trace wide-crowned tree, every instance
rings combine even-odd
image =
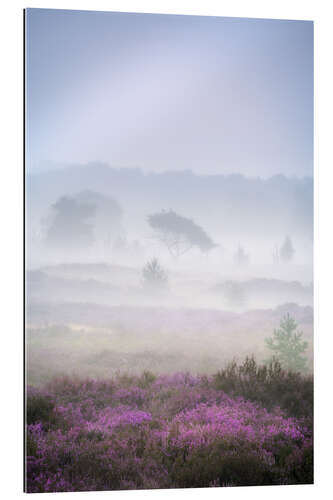
[[[83,249],[88,247],[94,242],[93,231],[93,227],[91,220],[95,213],[95,206],[90,204],[77,202],[74,198],[67,196],[63,196],[56,201],[51,207],[51,212],[49,216],[44,222],[46,226],[46,243],[54,248],[71,249]]]
[[[192,220],[182,216],[171,210],[167,211],[163,209],[161,212],[154,214],[148,216],[148,222],[151,228],[153,229],[155,237],[165,245],[172,256],[178,257],[195,247],[205,253],[217,246],[202,228]]]
[[[92,221],[94,228],[94,237],[97,243],[102,244],[107,251],[111,250],[112,246],[116,240],[123,236],[122,219],[123,210],[115,199],[104,195],[100,193],[89,190],[85,190],[75,195],[75,200],[81,204],[92,205],[95,207],[95,213]]]

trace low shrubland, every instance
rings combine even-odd
[[[225,368],[217,372],[213,377],[213,384],[215,388],[226,392],[235,396],[240,396],[253,401],[257,401],[267,409],[270,410],[277,406],[284,410],[289,415],[293,417],[300,418],[312,419],[313,411],[313,375],[304,375],[298,372],[284,370],[278,360],[274,358],[267,364],[258,365],[253,357],[247,357],[241,365],[234,362],[229,363]]]
[[[312,447],[312,377],[284,371],[276,360],[268,366],[258,366],[254,360],[249,358],[241,366],[233,363],[213,376],[184,374],[160,375],[145,372],[140,376],[121,374],[107,380],[82,379],[71,377],[54,379],[42,387],[27,387],[26,482],[27,492],[104,490],[255,485],[301,484],[313,482]]]

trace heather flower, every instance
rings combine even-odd
[[[28,388],[27,398],[30,415],[26,435],[26,467],[27,491],[33,492],[80,491],[201,486],[231,486],[257,484],[292,484],[312,481],[312,425],[308,415],[299,418],[289,415],[276,404],[273,408],[267,409],[257,401],[247,399],[232,392],[228,394],[216,386],[216,378],[177,373],[155,377],[128,377],[120,376],[108,381],[67,379],[59,379],[50,383],[47,388]]]

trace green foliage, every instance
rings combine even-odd
[[[307,363],[306,357],[302,356],[308,347],[308,343],[302,340],[303,333],[297,331],[297,322],[288,314],[280,321],[280,328],[274,330],[273,337],[265,339],[266,346],[273,352],[273,358],[276,358],[285,369],[297,372],[302,372],[306,371]]]
[[[50,396],[36,389],[32,388],[28,388],[27,394],[26,407],[26,416],[27,424],[33,424],[38,422],[42,422],[47,424],[51,423],[54,419],[53,411],[54,403]]]
[[[303,375],[299,373],[284,370],[277,359],[272,359],[265,365],[258,365],[253,357],[247,357],[243,363],[239,365],[235,362],[231,362],[223,369],[214,375],[213,382],[214,387],[227,393],[234,396],[241,396],[248,400],[257,401],[270,410],[277,406],[281,407],[289,415],[295,417],[303,417],[311,421],[313,414],[313,377],[310,375]]]
[[[144,389],[148,389],[151,385],[156,379],[156,375],[151,372],[152,371],[147,370],[146,369],[138,380],[138,385],[139,387]]]
[[[170,468],[172,481],[175,487],[185,488],[196,487],[208,487],[212,485],[212,478],[215,478],[215,484],[219,486],[245,486],[266,485],[278,484],[278,478],[274,466],[265,462],[259,454],[257,449],[248,445],[245,440],[240,439],[238,443],[239,449],[242,449],[242,453],[238,453],[234,446],[226,440],[217,440],[208,447],[203,446],[193,450],[187,457],[186,454],[180,455],[173,460],[173,464]]]

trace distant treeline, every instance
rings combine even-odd
[[[221,175],[197,175],[189,170],[181,171],[170,171],[163,173],[145,173],[137,168],[112,168],[105,164],[91,163],[86,165],[76,165],[27,175],[27,192],[28,216],[33,217],[35,213],[42,213],[63,194],[71,195],[88,189],[115,198],[127,214],[135,220],[153,210],[172,209],[194,219],[198,218],[198,223],[206,225],[207,230],[226,235],[231,234],[252,235],[257,234],[274,235],[287,233],[312,238],[313,218],[313,179],[309,177],[303,178],[290,178],[280,175],[265,179],[259,178],[248,178],[238,174],[225,176]]]

